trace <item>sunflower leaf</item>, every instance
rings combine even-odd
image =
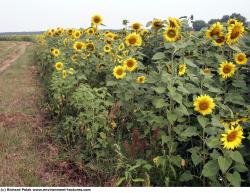
[[[228,170],[232,163],[232,160],[228,158],[223,158],[225,157],[221,156],[218,158],[218,163],[220,168],[222,172],[223,173],[224,173]]]
[[[231,151],[230,156],[233,160],[240,163],[245,164],[244,160],[240,152],[238,151]]]

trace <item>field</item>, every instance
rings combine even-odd
[[[1,148],[8,147],[0,158],[7,168],[11,165],[3,160],[6,156],[17,155],[13,162],[15,166],[7,171],[13,172],[18,170],[21,176],[18,180],[0,179],[0,185],[18,184],[23,185],[36,185],[123,186],[250,186],[249,125],[250,112],[249,71],[250,41],[249,26],[244,26],[242,22],[232,19],[225,23],[218,22],[196,33],[188,28],[188,20],[184,18],[170,18],[166,20],[153,19],[144,26],[137,22],[129,24],[125,19],[123,29],[115,31],[100,29],[104,19],[97,14],[91,18],[90,27],[83,29],[50,29],[42,35],[38,35],[34,44],[21,42],[0,42],[0,78],[1,90],[0,109],[1,113],[0,126]],[[21,123],[8,130],[7,117],[15,114],[30,119],[27,123]],[[23,61],[14,65],[12,61],[21,60],[14,56],[23,55]],[[41,140],[45,145],[45,153],[39,149]],[[35,120],[40,120],[41,124],[29,125]],[[34,148],[28,149],[34,141],[38,141]],[[32,61],[28,61],[27,56],[32,52]],[[40,156],[45,154],[49,155],[44,161]],[[28,167],[32,168],[28,173],[23,169]],[[64,179],[68,179],[68,184],[63,184]],[[45,173],[52,178],[46,180]],[[49,165],[49,172],[44,172]],[[15,152],[23,152],[22,156]],[[32,163],[25,162],[32,159]],[[20,162],[21,157],[26,158]],[[30,174],[35,177],[30,179]],[[0,176],[4,171],[0,170]]]

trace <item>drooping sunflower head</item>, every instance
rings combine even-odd
[[[101,25],[103,21],[103,20],[102,16],[97,14],[97,15],[92,16],[92,21],[91,19],[92,23],[92,24],[97,25]]]
[[[74,43],[73,48],[77,51],[79,52],[83,50],[84,48],[85,50],[85,44],[82,42],[78,42],[78,41]]]
[[[111,52],[112,48],[109,44],[105,45],[103,48],[104,52],[108,53]]]
[[[55,67],[57,71],[61,71],[63,68],[63,63],[61,62],[57,62],[55,65]]]
[[[141,76],[137,77],[136,81],[139,83],[141,83],[141,84],[145,83],[145,81],[146,77],[144,76]]]
[[[236,66],[231,62],[226,61],[220,64],[219,73],[222,77],[224,79],[226,79],[234,75],[234,74],[236,70]]]
[[[168,20],[168,27],[171,28],[180,28],[181,27],[181,23],[179,19],[177,18],[173,18],[169,17]]]
[[[213,38],[213,36],[218,36],[222,33],[223,25],[219,22],[217,22],[213,24],[206,32],[206,37],[209,39]]]
[[[186,64],[180,64],[178,70],[178,72],[179,76],[183,76],[185,74],[187,66],[186,68]]]
[[[241,52],[237,54],[236,54],[234,58],[236,63],[242,65],[246,64],[248,59],[247,58],[246,54]]]
[[[243,35],[245,30],[244,26],[242,22],[237,22],[236,20],[235,24],[229,26],[228,28],[228,32],[226,36],[226,41],[229,45],[238,41]]]
[[[200,96],[199,96],[195,99],[193,104],[195,108],[194,110],[198,112],[204,116],[212,113],[212,112],[215,107],[215,105],[214,101],[210,96],[206,95],[202,95]]]
[[[163,21],[160,19],[155,19],[153,20],[151,25],[152,29],[157,30],[163,27]]]
[[[131,29],[135,30],[136,31],[140,31],[142,28],[142,24],[138,22],[135,22],[131,24]]]
[[[130,71],[130,72],[135,70],[137,67],[137,60],[136,59],[131,57],[131,58],[126,59],[123,63],[123,64],[126,69],[126,70]]]
[[[230,149],[233,150],[241,145],[243,137],[244,139],[245,137],[243,135],[243,128],[239,125],[235,126],[231,126],[231,128],[227,130],[224,134],[221,135],[221,141],[224,148],[230,150]]]
[[[224,35],[222,34],[220,34],[220,35],[216,37],[213,41],[213,44],[216,46],[220,46],[224,45],[226,39]]]
[[[125,39],[125,42],[127,46],[141,46],[142,42],[141,36],[139,34],[133,33],[131,33],[127,35]]]
[[[52,53],[53,56],[58,57],[60,54],[60,50],[58,49],[54,49]]]
[[[75,30],[73,34],[73,36],[75,39],[79,39],[81,36],[81,31],[79,30]]]
[[[178,28],[174,28],[170,27],[168,28],[164,31],[163,35],[166,40],[170,42],[174,42],[178,40],[179,36],[179,32]]]
[[[120,79],[124,78],[126,74],[125,71],[126,70],[124,66],[118,65],[120,66],[116,66],[113,70],[113,75],[117,78],[115,79]]]

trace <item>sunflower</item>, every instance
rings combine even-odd
[[[93,28],[88,28],[86,31],[87,34],[89,35],[93,35],[95,33],[95,29]]]
[[[143,84],[144,83],[146,78],[144,77],[146,76],[140,76],[138,77],[137,77],[136,81],[139,83]]]
[[[219,73],[222,77],[222,78],[226,79],[234,75],[234,74],[236,70],[236,66],[231,62],[228,62],[226,61],[220,64]]]
[[[136,31],[140,31],[142,27],[142,23],[141,25],[139,22],[135,22],[131,24],[131,29],[135,30]]]
[[[178,28],[174,28],[170,27],[168,28],[167,28],[163,34],[164,38],[168,41],[170,42],[174,42],[178,40],[177,39],[179,38],[179,32]]]
[[[68,75],[68,71],[67,70],[63,70],[62,72],[64,80]]]
[[[122,43],[118,46],[118,50],[121,51],[125,49],[125,47],[124,43]]]
[[[96,15],[92,16],[92,24],[97,25],[101,25],[103,21],[103,19],[101,15]]]
[[[203,70],[204,74],[209,75],[211,74],[211,69],[207,67],[206,66]]]
[[[123,50],[123,55],[126,56],[128,56],[129,52],[129,50],[125,50],[124,52]]]
[[[75,69],[73,68],[69,68],[68,73],[71,74],[71,75],[75,73]]]
[[[195,108],[194,110],[205,116],[206,115],[211,114],[213,109],[214,109],[215,105],[214,101],[210,96],[206,95],[200,95],[202,96],[198,96],[194,101],[193,104]]]
[[[77,58],[77,54],[75,54],[70,57],[73,62],[76,62]]]
[[[71,36],[73,34],[74,30],[75,29],[68,29],[67,32],[68,35]]]
[[[108,53],[111,52],[112,49],[110,45],[105,45],[103,48],[104,52]]]
[[[50,48],[51,55],[52,54],[54,53],[52,52],[56,49],[54,48]]]
[[[63,68],[63,63],[61,62],[57,62],[55,65],[56,70],[61,71]]]
[[[75,39],[79,39],[81,35],[81,31],[79,30],[75,30],[73,34],[73,36]]]
[[[227,21],[228,26],[233,25],[237,22],[238,22],[236,19],[232,19],[232,18]]]
[[[75,42],[73,46],[75,50],[79,52],[83,50],[84,48],[85,50],[85,44],[82,42]]]
[[[243,128],[239,125],[235,126],[231,126],[231,128],[227,130],[224,134],[221,135],[221,141],[223,144],[224,148],[230,150],[230,149],[233,150],[241,145],[243,137],[244,139],[245,137],[243,135]]]
[[[187,66],[186,68],[186,64],[180,64],[179,67],[178,72],[179,76],[181,76],[185,74]]]
[[[244,26],[242,22],[235,22],[235,24],[234,25],[230,25],[228,28],[228,32],[226,36],[226,41],[229,45],[230,44],[237,42],[243,35],[245,30],[244,27]]]
[[[140,35],[144,36],[149,33],[149,30],[147,29],[143,29],[140,33]]]
[[[222,34],[221,34],[213,40],[213,44],[217,46],[221,46],[224,45],[226,39],[224,35]]]
[[[118,65],[120,66],[116,66],[113,70],[113,75],[117,78],[115,79],[120,79],[124,78],[126,74],[125,71],[126,70],[124,66]]]
[[[129,71],[131,72],[135,70],[137,67],[137,60],[131,57],[132,58],[129,58],[124,61],[123,62],[124,67]]]
[[[141,36],[135,33],[131,33],[127,35],[125,39],[125,44],[126,42],[127,46],[141,46],[142,42]]]
[[[86,43],[86,50],[90,52],[94,52],[95,50],[95,46],[93,42],[90,42]]]
[[[66,37],[63,42],[65,47],[66,46],[68,45],[68,39]]]
[[[177,18],[173,18],[169,17],[168,20],[168,27],[171,28],[180,28],[181,27],[180,20]]]
[[[58,57],[60,54],[60,50],[58,49],[54,49],[52,53],[53,56]]]
[[[157,30],[163,27],[163,21],[160,19],[155,19],[153,20],[151,25],[152,29]]]
[[[213,24],[206,32],[206,37],[209,39],[213,38],[213,36],[218,36],[222,33],[223,25],[219,22],[217,22]]]
[[[239,52],[241,53],[236,54],[234,58],[236,63],[239,64],[243,65],[246,64],[248,59],[247,58],[245,53]]]

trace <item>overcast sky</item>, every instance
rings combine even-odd
[[[63,27],[86,27],[89,25],[91,16],[97,13],[101,14],[104,18],[104,23],[110,28],[122,28],[121,21],[126,18],[130,21],[138,21],[144,24],[153,18],[160,18],[165,19],[170,16],[172,17],[189,16],[193,14],[195,19],[202,19],[206,21],[212,18],[220,18],[226,14],[230,14],[234,12],[242,14],[250,21],[250,0],[0,0],[0,32],[27,31],[37,31],[60,26]]]

